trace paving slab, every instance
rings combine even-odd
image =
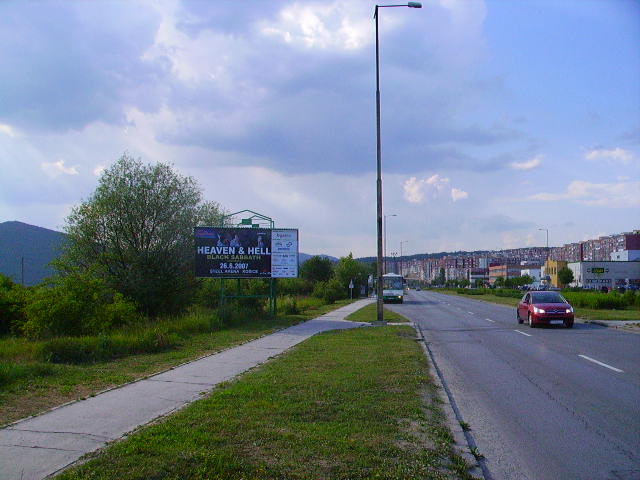
[[[153,376],[52,410],[37,416],[22,420],[0,430],[0,480],[40,480],[61,471],[87,453],[100,449],[108,442],[116,440],[140,426],[173,412],[196,400],[220,383],[231,379],[253,367],[261,364],[314,335],[329,330],[353,328],[370,325],[366,323],[344,321],[346,316],[374,300],[363,299],[319,317],[252,341],[180,366]]]

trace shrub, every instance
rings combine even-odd
[[[625,301],[623,297],[614,293],[586,292],[563,292],[563,294],[568,301],[575,307],[579,307],[595,309],[623,309],[625,306]]]
[[[323,299],[327,304],[333,304],[336,300],[347,297],[345,290],[338,280],[334,278],[326,282],[317,282],[314,288],[313,292],[313,296],[319,298]]]
[[[201,306],[211,308],[218,308],[220,299],[220,279],[203,279],[195,295],[195,303]]]
[[[523,296],[523,292],[519,291],[520,290],[502,289],[495,289],[492,293],[497,296],[501,297],[514,298],[520,298]]]
[[[16,333],[25,320],[24,308],[28,301],[30,291],[20,285],[16,284],[4,275],[0,274],[0,335],[4,335],[12,332]]]
[[[278,279],[277,290],[278,294],[285,295],[307,295],[311,293],[313,289],[313,285],[311,281],[306,280],[302,278],[285,278],[281,279]]]
[[[302,313],[297,303],[297,299],[293,296],[290,295],[285,297],[281,297],[278,304],[278,309],[286,315],[296,315]]]
[[[42,286],[35,290],[29,303],[25,306],[26,320],[19,328],[29,338],[64,335],[80,335],[105,333],[116,327],[137,322],[140,318],[133,303],[118,293],[107,287],[102,279],[89,273],[60,276],[54,279],[51,286]]]

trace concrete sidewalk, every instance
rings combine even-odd
[[[20,421],[0,430],[0,480],[30,480],[41,479],[60,471],[87,453],[94,451],[132,431],[138,427],[177,410],[211,390],[219,383],[233,378],[243,372],[262,363],[314,335],[324,331],[359,327],[370,324],[345,321],[346,316],[373,301],[372,299],[363,299],[319,317],[241,345],[104,393],[54,409],[43,414]]]

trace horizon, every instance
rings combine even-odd
[[[424,255],[455,254],[456,253],[480,253],[501,252],[505,251],[531,248],[536,249],[545,249],[547,246],[528,246],[524,247],[516,247],[507,249],[491,250],[480,249],[470,250],[448,250],[433,252],[421,252],[403,255],[402,258],[406,258]],[[58,230],[31,224],[17,220],[8,220],[6,221],[0,222],[0,225],[7,223],[17,223],[31,227],[43,229],[58,233],[66,234],[63,230]],[[299,254],[311,256],[320,256],[331,257],[337,259],[348,256],[352,252],[348,252],[337,256],[324,253],[311,253],[299,251]],[[373,255],[356,257],[354,254],[354,259],[361,260],[371,259],[375,260],[377,256]],[[617,235],[627,233],[632,233],[632,231],[627,232],[617,232],[604,235],[607,236]],[[548,249],[559,248],[566,244],[555,246],[549,245]],[[400,257],[392,257],[388,255],[387,259]],[[576,241],[568,243],[580,243]],[[595,240],[595,238],[585,240]],[[635,229],[636,232],[640,229]]]

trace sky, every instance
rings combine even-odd
[[[300,229],[300,251],[313,254],[376,256],[376,219],[375,2],[362,0],[128,1],[0,0],[0,222],[14,220],[62,231],[71,209],[90,197],[102,172],[125,152],[147,163],[165,162],[199,182],[205,199],[218,202],[229,212],[249,209],[273,218],[277,227]],[[640,228],[640,4],[637,0],[427,0],[421,8],[380,8],[379,15],[383,199],[388,254],[512,248],[545,245],[547,229],[550,247]]]

